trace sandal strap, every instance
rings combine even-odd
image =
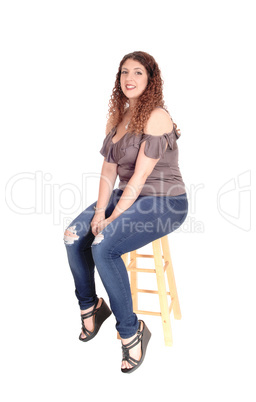
[[[86,336],[92,336],[90,335],[94,332],[88,330],[83,324],[82,329],[83,331]]]
[[[126,361],[131,365],[134,367],[139,363],[139,361],[135,359],[128,355],[129,356],[124,356],[124,359],[123,357],[122,361]]]
[[[83,319],[89,318],[93,316],[97,313],[102,305],[103,301],[102,302],[100,306],[100,307],[96,308],[96,307],[98,303],[98,299],[94,306],[93,310],[87,313],[83,314],[81,314],[82,328],[83,331],[86,336],[90,336],[92,335],[94,331],[90,331],[85,327]]]
[[[124,345],[122,344],[123,357],[122,361],[126,361],[131,365],[134,367],[135,366],[140,362],[129,355],[131,354],[129,353],[130,349],[131,349],[137,345],[141,342],[143,336],[143,332],[139,330],[138,331],[136,337],[130,342],[128,344]]]
[[[102,305],[101,303],[100,307],[96,308],[96,307],[98,303],[98,301],[97,301],[94,306],[93,310],[87,313],[83,314],[81,314],[81,316],[82,320],[88,318],[92,317],[94,315],[98,312]]]
[[[125,345],[122,344],[122,348],[125,352],[126,349],[128,351],[134,347],[139,343],[141,342],[143,334],[142,332],[138,331],[137,335],[136,336],[132,341]]]

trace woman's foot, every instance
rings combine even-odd
[[[92,316],[83,320],[85,328],[89,331],[92,332],[94,331],[95,321],[95,315]],[[91,312],[94,308],[94,306],[93,306],[88,309],[85,310],[81,310],[81,315]],[[102,302],[102,298],[99,299],[96,309],[97,308],[99,308],[101,306]],[[87,337],[86,333],[85,335],[82,329],[81,336],[81,338],[84,339]]]
[[[132,358],[137,360],[138,362],[141,358],[141,354],[142,356],[141,349],[141,340],[140,342],[129,350],[129,354]],[[123,345],[126,345],[136,338],[137,334],[137,332],[135,335],[129,338],[125,339],[120,338]],[[128,361],[124,360],[122,362],[121,369],[130,369],[133,367]],[[143,323],[144,322],[140,321],[140,325],[139,330],[142,331],[143,329]]]

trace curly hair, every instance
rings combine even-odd
[[[130,59],[135,60],[142,64],[146,69],[148,76],[148,83],[146,88],[137,101],[135,107],[132,111],[132,116],[129,125],[129,131],[133,132],[137,134],[142,133],[152,111],[157,107],[161,107],[169,113],[164,103],[163,96],[163,81],[161,77],[161,72],[158,65],[153,57],[145,52],[139,51],[135,51],[124,56],[120,63],[111,97],[109,103],[108,117],[111,128],[117,125],[122,121],[125,112],[129,104],[129,99],[124,94],[121,88],[120,81],[121,71],[122,67],[126,60]],[[173,126],[177,127],[175,122]]]

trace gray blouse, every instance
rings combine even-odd
[[[155,159],[160,158],[150,175],[148,176],[140,194],[142,196],[148,195],[159,196],[177,196],[186,192],[185,187],[178,164],[178,149],[176,141],[180,136],[174,127],[172,132],[166,133],[160,136],[156,136],[148,134],[136,134],[128,132],[117,142],[113,143],[112,139],[116,133],[116,127],[113,127],[111,131],[106,135],[100,152],[105,158],[107,162],[117,164],[117,172],[120,180],[118,188],[123,190],[132,176],[134,172],[136,161],[141,144],[146,141],[144,152],[146,156]]]

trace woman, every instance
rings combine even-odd
[[[164,106],[161,74],[158,66],[153,57],[146,53],[138,51],[125,55],[120,64],[109,106],[109,115],[104,142],[100,152],[104,157],[99,187],[98,200],[79,215],[65,231],[64,236],[70,267],[75,281],[75,292],[81,309],[82,329],[79,339],[86,342],[93,338],[106,318],[113,312],[116,319],[116,328],[121,336],[123,355],[121,370],[127,374],[137,369],[144,359],[147,346],[151,334],[144,322],[133,313],[132,299],[127,271],[121,256],[128,252],[141,247],[177,229],[186,218],[188,205],[185,188],[178,166],[178,150],[176,141],[179,137],[176,126]],[[98,299],[95,289],[94,276],[95,264],[109,297],[111,310],[102,298]],[[120,179],[119,187],[113,190],[117,175]]]

